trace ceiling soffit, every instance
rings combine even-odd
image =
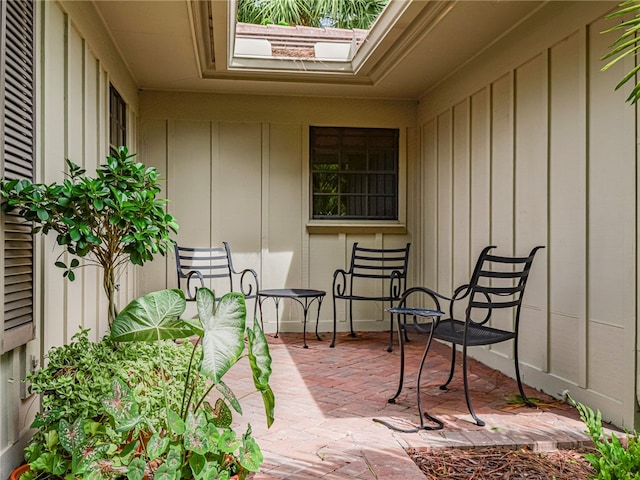
[[[456,2],[405,2],[391,0],[370,31],[368,36],[350,61],[331,61],[312,59],[297,59],[272,57],[258,58],[234,56],[235,28],[235,15],[229,15],[236,9],[235,0],[222,2],[213,0],[206,1],[190,0],[189,13],[199,73],[205,79],[252,80],[331,83],[336,84],[371,85],[383,78],[434,28],[451,12]]]

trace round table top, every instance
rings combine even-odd
[[[265,297],[277,297],[294,298],[317,297],[321,297],[326,295],[326,292],[321,290],[307,289],[289,289],[285,288],[283,289],[270,289],[262,290],[258,291],[258,296]]]
[[[424,317],[430,317],[443,316],[444,312],[437,310],[420,308],[400,307],[394,307],[387,309],[390,313],[405,315],[410,315]]]

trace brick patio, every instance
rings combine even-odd
[[[444,430],[431,432],[399,433],[372,421],[376,418],[400,424],[409,422],[418,423],[415,386],[417,369],[423,350],[423,341],[407,343],[407,373],[404,390],[395,405],[387,402],[397,389],[399,362],[398,348],[389,354],[386,349],[389,333],[362,333],[355,339],[340,333],[336,347],[330,350],[328,336],[318,342],[312,334],[308,336],[309,349],[302,349],[302,335],[285,333],[278,338],[269,337],[273,371],[271,383],[276,399],[276,419],[270,430],[266,428],[261,397],[256,394],[243,399],[244,418],[249,420],[265,457],[265,463],[255,480],[298,480],[315,478],[332,479],[419,479],[425,477],[406,453],[405,448],[462,447],[497,445],[515,447],[527,445],[539,451],[590,443],[575,409],[544,394],[527,388],[527,393],[545,403],[541,408],[514,407],[508,403],[517,391],[516,381],[475,362],[470,363],[472,395],[476,412],[488,424],[484,427],[476,426],[466,408],[460,368],[446,392],[437,388],[446,378],[450,356],[450,347],[438,344],[431,350],[423,378],[423,406],[433,415],[444,421]],[[239,396],[253,385],[246,368],[236,368],[224,379]]]

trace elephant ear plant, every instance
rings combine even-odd
[[[271,361],[267,341],[257,321],[247,327],[244,295],[232,292],[222,297],[216,307],[213,292],[201,287],[196,296],[198,319],[179,320],[186,307],[185,295],[179,290],[164,290],[150,293],[131,302],[117,317],[112,327],[109,342],[119,342],[114,356],[113,377],[97,408],[79,409],[74,404],[72,411],[81,413],[71,416],[60,413],[69,409],[48,400],[69,388],[69,382],[58,381],[77,366],[69,364],[48,374],[48,379],[36,381],[37,387],[44,387],[44,404],[55,408],[45,408],[32,425],[40,429],[34,437],[38,440],[26,449],[26,457],[31,469],[21,480],[44,478],[122,479],[135,480],[212,479],[227,480],[234,475],[240,480],[259,468],[263,460],[262,452],[252,436],[251,425],[239,436],[232,428],[232,409],[242,414],[239,400],[223,380],[224,375],[246,355],[255,388],[262,395],[268,427],[273,423],[275,399],[269,384]],[[119,363],[117,352],[124,350],[147,352],[151,346],[155,348],[154,365],[151,372],[138,372],[146,364]],[[192,350],[183,363],[176,354],[176,339],[188,338],[178,347]],[[51,391],[51,376],[59,391]]]
[[[160,191],[159,175],[156,169],[135,161],[134,154],[129,154],[126,147],[118,147],[97,170],[95,179],[86,175],[86,171],[67,159],[67,178],[60,183],[40,184],[24,179],[3,180],[0,191],[3,198],[2,209],[6,212],[16,211],[18,215],[33,223],[35,232],[46,234],[55,232],[58,244],[74,257],[68,264],[62,261],[63,251],[55,265],[64,269],[64,276],[71,280],[75,278],[74,270],[81,266],[77,257],[85,258],[85,264],[95,264],[103,268],[103,287],[108,300],[108,318],[110,326],[117,315],[115,300],[116,282],[120,272],[129,262],[135,265],[142,265],[158,253],[165,255],[172,243],[168,235],[177,232],[178,226],[173,217],[163,210],[167,200],[156,198]]]
[[[241,479],[250,471],[257,471],[263,459],[258,445],[251,437],[251,426],[239,440],[231,429],[232,413],[223,397],[238,413],[242,413],[239,401],[222,379],[226,372],[241,359],[245,348],[245,333],[248,347],[248,356],[255,388],[262,394],[268,426],[272,424],[274,417],[274,395],[268,383],[271,371],[271,360],[266,339],[256,319],[250,328],[245,328],[246,308],[243,294],[231,292],[222,297],[216,309],[214,293],[206,288],[199,288],[196,295],[198,320],[176,320],[187,307],[182,290],[166,290],[149,294],[130,303],[115,320],[111,330],[111,338],[117,342],[145,341],[157,343],[161,369],[160,383],[170,376],[170,367],[163,366],[162,341],[182,338],[195,334],[202,343],[202,358],[197,361],[193,358],[189,369],[198,364],[192,375],[187,375],[183,397],[179,405],[165,402],[166,423],[161,430],[151,431],[146,446],[146,452],[131,459],[127,467],[127,478],[142,478],[142,474],[156,478],[224,479],[228,473],[238,474]],[[124,382],[116,379],[114,383],[113,396],[104,402],[118,430],[129,434],[148,424],[139,413],[133,393],[125,387]],[[198,398],[197,386],[200,375],[210,379],[208,387]],[[207,399],[214,386],[221,395],[212,407]]]

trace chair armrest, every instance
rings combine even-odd
[[[342,269],[338,269],[334,271],[333,277],[332,292],[334,297],[342,297],[346,295],[347,285],[347,276],[352,274]]]
[[[194,292],[192,296],[191,292],[191,280],[195,277],[200,281],[200,287],[204,287],[204,280],[202,275],[200,271],[196,270],[192,270],[187,274],[186,281],[186,295],[188,300],[195,300],[196,295],[198,286],[194,287]]]
[[[247,297],[256,296],[259,289],[258,277],[256,272],[252,269],[248,268],[243,270],[239,272],[232,270],[232,274],[239,275],[240,277],[240,292]]]
[[[391,299],[399,299],[402,294],[404,289],[403,286],[403,282],[404,276],[401,272],[397,270],[393,270],[390,274],[389,294]]]

